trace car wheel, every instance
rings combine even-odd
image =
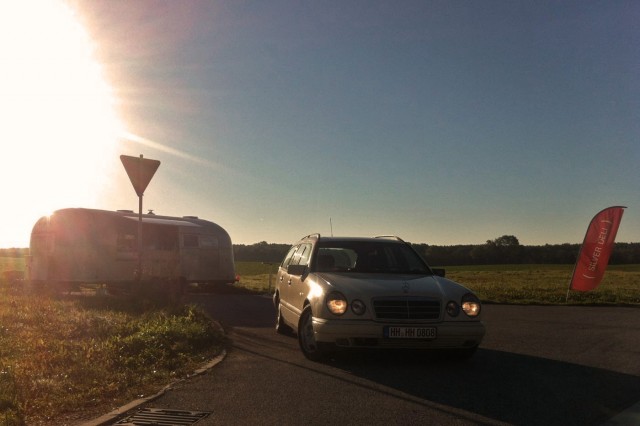
[[[284,321],[281,310],[282,308],[278,299],[276,306],[277,313],[276,314],[276,323],[275,328],[277,333],[287,335],[291,335],[293,331],[291,327],[287,325]]]
[[[321,347],[315,339],[312,320],[312,313],[311,306],[307,305],[304,309],[300,317],[298,327],[298,338],[301,349],[305,357],[313,361],[318,361],[324,358],[325,353]]]

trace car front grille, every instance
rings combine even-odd
[[[374,310],[377,319],[392,320],[438,320],[440,317],[440,301],[436,300],[409,298],[403,298],[401,299],[381,299],[373,301]]]

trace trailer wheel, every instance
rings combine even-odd
[[[63,294],[70,294],[73,288],[72,283],[64,281],[50,281],[44,288],[44,292],[49,295],[53,296]]]
[[[106,284],[106,291],[108,295],[115,296],[121,296],[125,294],[129,291],[130,291],[131,285],[129,284],[122,284],[118,285],[109,283],[110,284]]]
[[[147,296],[169,304],[177,304],[181,303],[184,295],[184,279],[157,279],[152,281],[147,288]]]

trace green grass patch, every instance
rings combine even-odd
[[[235,262],[236,273],[241,276],[245,275],[249,276],[258,275],[268,275],[270,271],[274,276],[278,270],[279,264],[274,264],[259,262]]]
[[[91,296],[48,297],[25,292],[20,283],[10,283],[2,280],[0,274],[0,425],[40,425],[73,423],[103,414],[133,399],[152,394],[173,380],[187,375],[204,362],[219,354],[225,342],[223,334],[202,311],[193,306],[164,307],[138,301]],[[446,267],[447,277],[474,290],[484,302],[518,304],[565,304],[568,285],[574,265],[489,265]],[[603,305],[640,305],[640,265],[611,265],[602,283],[595,291],[585,293],[571,292],[568,304]],[[255,262],[237,262],[236,269],[241,278],[236,285],[261,293],[273,291],[278,266]],[[0,272],[24,269],[24,258],[0,258]]]
[[[522,265],[481,265],[445,267],[448,278],[473,290],[486,303],[559,305],[566,304],[611,305],[640,305],[640,265],[610,265],[600,286],[593,291],[584,293],[571,291],[567,302],[567,291],[574,265],[538,265],[524,264]],[[243,262],[237,269],[245,271],[236,285],[258,292],[273,291],[278,265],[273,266],[270,287],[268,267],[257,262]]]
[[[141,309],[138,301],[92,296],[47,297],[36,294],[29,294],[14,285],[0,281],[0,421],[7,425],[39,425],[71,423],[101,415],[133,399],[154,394],[171,381],[189,375],[198,367],[221,352],[224,344],[224,335],[201,310],[193,306],[158,307]]]
[[[12,257],[0,257],[0,278],[2,277],[2,273],[6,271],[25,271],[25,259],[21,257],[22,258]]]
[[[483,301],[493,303],[518,304],[579,304],[602,305],[640,305],[640,265],[610,265],[601,284],[595,290],[588,292],[571,291],[567,302],[567,291],[573,271],[574,265],[489,265],[487,266],[447,267],[447,277],[464,285],[476,292]]]
[[[259,293],[267,293],[273,291],[275,284],[276,275],[279,265],[260,262],[235,262],[236,274],[240,276],[240,281],[234,285]]]

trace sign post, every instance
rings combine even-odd
[[[145,159],[142,154],[138,157],[121,155],[120,158],[139,199],[138,226],[138,255],[137,280],[140,281],[142,276],[142,216],[143,196],[146,188],[154,175],[160,164],[158,160]]]

